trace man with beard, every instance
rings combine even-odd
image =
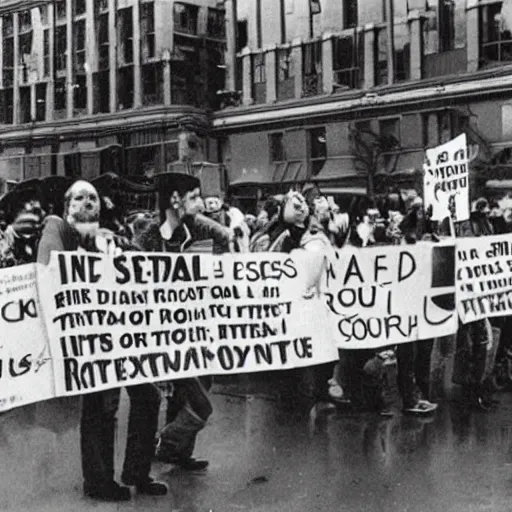
[[[114,462],[115,418],[119,403],[120,389],[114,389],[82,395],[81,438],[82,467],[84,482],[84,494],[92,498],[107,501],[128,501],[131,497],[130,488],[119,485],[114,479]],[[97,190],[87,181],[76,181],[65,194],[64,220],[55,216],[48,217],[42,235],[38,250],[38,262],[48,265],[52,251],[73,251],[80,248],[97,253],[103,235],[113,237],[99,229],[100,211],[100,200]],[[130,400],[130,409],[126,450],[122,479],[127,486],[135,486],[138,493],[149,495],[166,495],[167,485],[155,481],[149,476],[153,451],[153,442],[157,427],[160,399],[160,393],[152,383],[126,387]],[[118,237],[114,237],[115,244],[123,246],[122,240]]]
[[[218,254],[230,251],[231,240],[230,231],[225,227],[203,215],[204,205],[201,195],[200,182],[197,178],[186,174],[174,173],[164,173],[157,176],[159,197],[160,219],[150,224],[137,240],[138,245],[145,251],[158,252],[194,252],[194,243],[207,240],[213,240],[213,253]],[[205,470],[209,463],[205,460],[198,460],[192,457],[198,433],[204,428],[209,417],[213,411],[207,392],[210,383],[205,379],[192,378],[178,380],[172,383],[173,390],[172,395],[168,397],[166,425],[160,433],[156,455],[158,460],[165,463],[175,464],[187,470],[194,471]]]

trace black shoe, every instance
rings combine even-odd
[[[130,501],[131,497],[130,488],[122,486],[113,481],[103,485],[95,485],[91,486],[84,483],[84,495],[90,498],[103,501],[118,502]]]
[[[136,489],[138,494],[153,496],[164,496],[168,493],[168,489],[167,485],[161,482],[156,481],[150,478],[147,481],[140,483],[135,484]]]
[[[194,458],[190,457],[186,457],[168,456],[163,453],[159,454],[157,452],[157,460],[168,464],[172,464],[180,467],[188,471],[200,471],[204,470],[209,466],[209,462],[205,460],[198,460]]]

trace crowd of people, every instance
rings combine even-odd
[[[371,201],[367,198],[355,198],[343,209],[312,184],[267,199],[257,212],[245,213],[219,196],[202,196],[200,180],[187,174],[166,173],[156,176],[158,194],[158,211],[120,212],[117,204],[86,181],[76,181],[63,197],[63,215],[50,214],[59,198],[46,198],[38,188],[19,189],[7,212],[0,212],[0,268],[33,262],[48,263],[52,251],[83,249],[96,252],[112,245],[101,242],[108,238],[117,249],[175,253],[188,252],[275,252],[310,251],[327,253],[349,247],[363,248],[378,245],[413,244],[421,240],[439,241],[443,236],[484,236],[512,231],[512,200],[505,198],[496,203],[481,197],[474,202],[470,220],[462,223],[433,223],[418,194],[393,192]],[[166,485],[150,478],[151,463],[154,459],[193,471],[206,470],[209,461],[193,457],[198,433],[205,427],[213,411],[209,395],[212,377],[184,379],[159,385],[148,384],[129,386],[130,408],[126,452],[120,485],[114,479],[114,453],[115,417],[119,402],[119,389],[85,394],[82,399],[81,430],[82,465],[85,495],[99,500],[124,501],[131,499],[130,486],[142,494],[161,496],[167,493]],[[335,363],[286,372],[289,385],[284,398],[292,401],[294,394],[307,393],[316,403],[373,410],[385,417],[395,414],[388,399],[392,375],[388,368],[397,367],[397,384],[404,413],[424,415],[434,413],[438,405],[431,400],[430,364],[434,339],[373,350],[343,350]],[[458,342],[468,344],[466,365],[456,378],[464,387],[468,406],[488,411],[494,404],[489,378],[493,368],[488,356],[493,331],[488,320],[459,325]],[[166,425],[158,429],[158,413],[162,396],[167,400]]]

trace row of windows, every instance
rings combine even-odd
[[[439,112],[425,113],[421,115],[423,148],[433,147],[442,144],[452,139],[461,133],[465,132],[469,124],[469,117],[457,111],[451,110],[444,110]],[[379,137],[393,137],[400,147],[402,138],[400,117],[381,119],[375,122],[369,120],[354,122],[354,129],[363,132],[367,131],[376,133]],[[326,127],[322,126],[306,130],[308,160],[325,160],[328,155],[328,142]],[[288,160],[286,142],[286,132],[274,132],[269,135],[270,162],[284,162]]]

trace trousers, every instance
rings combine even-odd
[[[82,401],[81,428],[81,442],[82,470],[85,485],[91,487],[106,485],[110,484],[114,479],[114,461],[116,414],[118,409],[120,396],[120,389],[113,389],[84,395]],[[154,454],[154,440],[157,430],[160,399],[160,391],[151,383],[126,387],[130,402],[127,441],[122,476],[122,481],[139,482],[148,481],[151,466],[151,461]]]
[[[196,441],[197,435],[205,426],[213,411],[212,405],[207,390],[212,382],[204,379],[194,378],[192,379],[184,379],[173,382],[174,391],[167,400],[167,410],[166,425],[160,432],[160,449],[167,454],[180,458],[190,458],[194,450]]]

